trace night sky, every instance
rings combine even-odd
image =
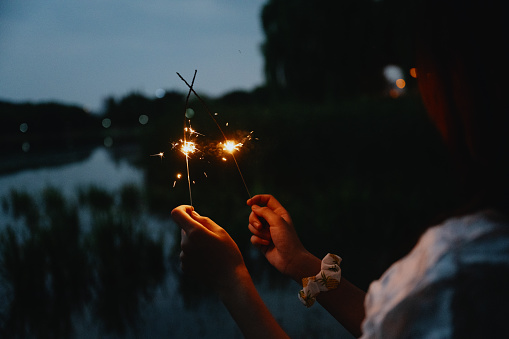
[[[190,79],[197,68],[195,87],[198,92],[212,96],[217,96],[236,89],[250,90],[263,82],[263,60],[260,47],[263,40],[260,16],[261,9],[266,0],[81,0],[74,1],[62,0],[1,0],[0,5],[0,99],[15,102],[29,101],[34,102],[54,101],[81,106],[96,112],[101,111],[103,100],[108,96],[121,97],[135,91],[151,98],[162,91],[159,89],[185,91],[187,86],[177,77],[176,72]]]

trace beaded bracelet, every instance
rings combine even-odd
[[[319,293],[338,288],[341,277],[341,271],[340,264],[342,260],[340,256],[328,253],[323,259],[321,263],[321,271],[315,276],[308,277],[302,279],[303,288],[298,295],[300,300],[306,307],[310,307],[314,304],[316,297]]]

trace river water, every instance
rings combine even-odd
[[[146,234],[147,238],[162,243],[165,273],[155,283],[149,282],[150,297],[146,297],[140,292],[139,300],[132,301],[129,296],[118,293],[118,304],[125,308],[117,313],[130,319],[118,320],[122,325],[109,327],[108,312],[101,312],[98,295],[116,294],[115,287],[122,292],[122,280],[131,280],[132,274],[121,279],[109,294],[101,289],[96,289],[86,298],[82,300],[78,312],[73,312],[70,322],[72,330],[56,332],[79,338],[241,338],[241,334],[224,307],[214,296],[187,290],[174,264],[170,249],[175,243],[176,227],[171,220],[154,216],[145,210],[134,217],[143,226],[139,234]],[[19,243],[23,243],[23,239],[37,239],[28,235],[22,219],[15,217],[8,207],[13,189],[37,197],[46,187],[52,187],[64,197],[65,201],[77,205],[81,228],[80,235],[94,232],[93,220],[97,217],[95,210],[82,206],[78,191],[84,187],[99,187],[106,192],[110,192],[116,202],[118,191],[127,185],[143,189],[145,173],[125,158],[113,157],[110,148],[98,147],[88,151],[84,156],[76,157],[76,162],[62,161],[57,164],[47,164],[34,168],[22,168],[0,175],[0,195],[4,207],[0,212],[0,232],[5,233],[8,226],[17,234]],[[327,312],[317,305],[310,309],[303,307],[297,298],[298,284],[282,279],[273,280],[273,275],[268,272],[255,281],[260,294],[279,322],[293,338],[352,338]],[[24,328],[37,328],[39,336],[46,330],[51,331],[50,325],[37,324],[38,316],[28,316],[32,307],[30,297],[16,309],[12,305],[16,288],[21,289],[13,285],[13,280],[6,279],[0,286],[1,292],[0,307],[2,332],[8,325],[8,318],[19,325],[17,332]],[[45,307],[53,309],[57,303],[51,301],[60,290],[54,288],[50,294],[51,298],[42,303],[42,320]],[[2,257],[8,256],[7,243],[1,242]],[[46,277],[41,288],[46,289],[55,279]],[[103,281],[104,286],[107,280],[100,280],[101,272],[95,268],[94,279]],[[258,258],[258,253],[254,250],[247,255]],[[122,307],[113,305],[112,310],[117,311]],[[63,324],[67,322],[56,319],[56,323]],[[41,301],[32,301],[40,307]],[[106,262],[108,258],[101,257],[102,262]],[[112,265],[111,271],[119,264]],[[146,290],[142,285],[141,291]]]

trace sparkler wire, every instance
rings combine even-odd
[[[228,140],[225,134],[217,121],[214,117],[204,100],[199,96],[193,88],[195,78],[197,70],[195,70],[194,76],[191,85],[177,72],[176,73],[183,82],[189,87],[189,91],[188,96],[186,100],[186,108],[187,106],[187,101],[191,92],[197,97],[205,109],[208,114],[215,123],[219,130],[222,134],[226,143]],[[240,176],[249,198],[252,198],[248,188],[241,171],[235,156],[232,150],[231,154],[233,158]],[[187,160],[187,155],[186,158]]]
[[[191,85],[188,84],[189,88],[190,88],[188,94],[186,98],[185,106],[184,119],[184,145],[187,145],[186,135],[187,125],[187,119],[186,115],[188,107],[189,99],[190,96],[193,91],[194,93],[193,87],[195,79],[197,72],[197,70],[195,70]],[[188,186],[190,202],[190,205],[193,206],[191,184],[189,166],[189,157],[187,152],[185,153],[186,163],[187,174]]]

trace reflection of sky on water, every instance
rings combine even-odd
[[[92,153],[90,157],[83,161],[70,164],[58,167],[51,167],[25,170],[3,176],[0,177],[0,196],[8,194],[11,189],[24,190],[30,193],[37,193],[47,186],[52,186],[61,190],[64,195],[73,195],[77,187],[94,184],[109,191],[117,189],[125,184],[132,183],[140,185],[143,180],[143,173],[129,164],[124,160],[115,163],[104,148],[97,148]]]
[[[207,298],[192,307],[185,304],[179,289],[179,278],[168,269],[165,281],[158,288],[153,301],[142,303],[138,328],[138,332],[130,330],[124,335],[110,335],[109,338],[195,338],[199,337],[214,338],[241,338],[240,331],[220,301],[215,298]],[[9,174],[0,177],[0,197],[9,194],[10,189],[25,190],[36,197],[46,187],[50,185],[60,190],[67,199],[77,199],[76,188],[94,184],[110,192],[116,191],[126,184],[134,184],[143,187],[143,172],[124,160],[114,161],[106,149],[97,147],[86,160],[60,166],[24,170]],[[291,337],[298,338],[309,337],[310,332],[319,337],[352,338],[326,311],[318,306],[311,310],[305,308],[297,298],[298,284],[292,283],[278,288],[271,285],[266,278],[256,284],[262,298],[278,320],[289,333]],[[139,221],[152,237],[164,236],[165,254],[166,259],[174,243],[173,232],[175,226],[169,217],[163,221],[144,212]],[[88,309],[83,315],[75,317],[73,322],[76,338],[102,337],[104,333]],[[88,232],[91,222],[89,213],[81,211],[82,230]],[[16,229],[17,221],[7,219],[0,208],[0,226],[9,223]]]

